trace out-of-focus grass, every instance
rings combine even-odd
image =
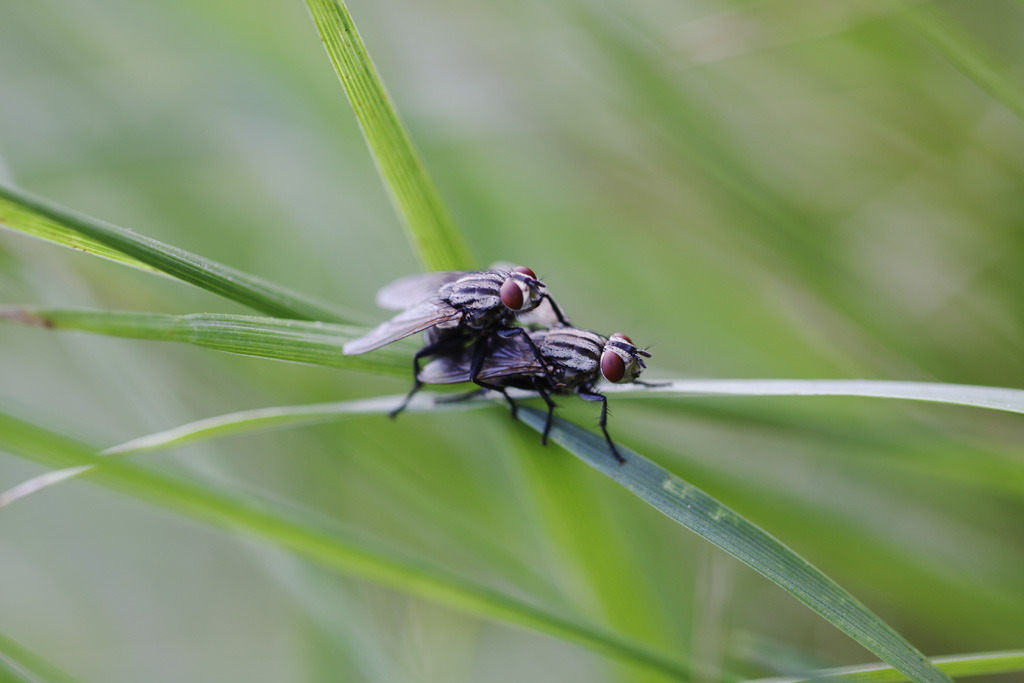
[[[632,2],[627,9],[569,0],[502,5],[397,0],[349,7],[445,198],[483,261],[511,259],[534,267],[579,325],[653,345],[652,375],[920,379],[1014,387],[1024,384],[1021,245],[1024,123],[912,18],[886,4]],[[417,268],[302,4],[190,2],[167,5],[49,0],[0,8],[0,153],[18,183],[42,196],[370,316],[376,287]],[[469,619],[387,591],[330,576],[75,484],[13,507],[2,516],[0,572],[17,591],[0,591],[5,634],[81,680],[503,680],[501,671],[547,680],[639,679],[571,646]],[[455,520],[500,542],[558,586],[573,609],[663,649],[722,656],[729,668],[763,676],[785,668],[783,657],[754,666],[732,647],[733,634],[754,631],[792,646],[817,666],[864,662],[869,655],[759,577],[706,550],[693,538],[494,410],[331,425],[196,448],[153,460],[243,495],[249,489],[307,506],[500,586],[501,576],[459,541]],[[693,411],[613,399],[613,433],[770,530],[856,594],[929,655],[1019,646],[1024,583],[1020,573],[1020,422],[974,410],[849,399],[693,399]],[[0,326],[0,403],[7,409],[108,444],[230,410],[394,393],[406,382],[129,341],[50,335]],[[0,243],[0,300],[170,312],[248,312],[172,283],[5,234]],[[932,3],[963,49],[978,45],[1002,87],[1014,87],[1024,63],[1019,2]],[[0,461],[4,486],[39,472],[11,457]],[[564,416],[593,427],[594,409],[566,398]]]

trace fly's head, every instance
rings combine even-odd
[[[650,358],[650,353],[642,349],[638,349],[626,335],[619,333],[611,335],[604,347],[600,360],[601,374],[608,381],[614,383],[627,383],[635,381],[646,367],[643,358]]]
[[[514,314],[527,312],[536,308],[543,299],[545,291],[545,285],[540,281],[532,270],[524,266],[517,266],[510,270],[499,291],[500,298],[505,307]]]

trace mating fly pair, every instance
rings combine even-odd
[[[505,390],[513,388],[537,391],[549,408],[541,443],[546,443],[556,405],[550,395],[577,393],[584,400],[602,402],[600,425],[611,452],[618,462],[624,462],[607,431],[607,398],[594,388],[601,378],[616,383],[636,382],[650,354],[635,347],[626,335],[615,334],[608,338],[571,326],[531,269],[525,267],[495,267],[488,271],[430,273],[403,278],[384,287],[377,295],[378,306],[403,311],[362,337],[344,345],[346,355],[367,352],[420,331],[425,332],[425,346],[414,355],[414,386],[402,404],[391,413],[394,418],[424,384],[450,384],[468,382],[504,394],[515,416],[516,405]],[[530,330],[512,325],[517,322],[542,328]],[[426,357],[434,358],[420,371],[420,360]]]

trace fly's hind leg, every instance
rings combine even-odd
[[[420,359],[427,356],[437,355],[451,349],[458,348],[460,341],[444,339],[440,341],[427,345],[417,351],[413,357],[414,377],[414,381],[413,386],[401,404],[389,413],[389,417],[393,419],[397,417],[408,405],[413,397],[422,387],[424,383],[419,379],[420,367]]]
[[[585,401],[602,402],[602,409],[599,423],[607,443],[612,454],[620,465],[626,463],[625,459],[619,453],[607,430],[607,397],[591,389],[582,388],[578,390],[578,395]]]

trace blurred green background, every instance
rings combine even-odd
[[[348,6],[405,121],[481,262],[512,260],[537,270],[576,324],[607,334],[621,330],[652,350],[650,377],[882,378],[1020,387],[1024,381],[1024,4],[685,0],[472,2],[456,0],[352,0]],[[67,206],[381,319],[372,296],[381,285],[417,269],[342,90],[301,2],[40,0],[0,5],[0,159],[10,179]],[[235,493],[326,515],[510,592],[576,613],[660,648],[750,676],[872,660],[867,652],[775,587],[517,424],[498,408],[470,413],[377,418],[231,440],[144,458],[153,467],[186,473]],[[81,482],[35,496],[0,513],[0,631],[84,681],[571,681],[660,679],[556,640],[478,619],[315,568],[288,556]],[[723,398],[612,402],[614,436],[726,502],[818,565],[929,655],[1018,647],[1024,636],[1024,440],[1019,416],[870,399]],[[206,350],[2,326],[0,330],[0,408],[103,446],[204,417],[242,409],[404,392],[404,381],[222,355]],[[4,232],[0,237],[0,301],[170,312],[247,312],[199,290]],[[38,473],[39,467],[0,457],[0,489]],[[596,407],[566,398],[562,415],[595,428]]]

